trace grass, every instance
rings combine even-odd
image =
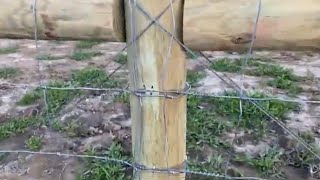
[[[119,95],[115,96],[114,100],[115,102],[119,102],[129,105],[130,103],[130,95],[127,93],[122,93]]]
[[[35,59],[40,60],[48,60],[46,61],[55,60],[59,60],[64,58],[64,56],[55,56],[48,54],[43,55],[39,56]]]
[[[282,67],[276,64],[267,64],[265,61],[267,60],[253,59],[248,60],[248,68],[244,71],[247,75],[272,77],[272,80],[267,81],[267,85],[280,89],[286,90],[292,95],[299,94],[302,90],[297,83],[303,79],[293,74],[293,70],[286,68]],[[234,60],[223,58],[213,62],[210,67],[216,71],[227,72],[235,73],[240,72],[242,63],[243,59],[239,60]]]
[[[19,71],[17,68],[9,67],[2,67],[4,68],[0,68],[0,79],[6,79],[14,77],[17,75],[18,75]]]
[[[8,122],[1,124],[0,125],[0,140],[6,139],[7,138],[15,134],[22,133],[24,133],[29,127],[37,125],[39,122],[40,124],[40,119],[35,117],[29,117],[31,118],[17,119],[13,119],[8,121]]]
[[[200,53],[198,52],[193,52],[195,51],[189,52],[191,51],[187,50],[186,53],[187,58],[192,59],[197,59],[200,55]]]
[[[192,86],[196,85],[199,80],[203,79],[206,75],[205,73],[201,71],[201,72],[188,71],[187,74],[187,82]]]
[[[40,89],[36,89],[36,90],[29,92],[22,97],[17,103],[17,105],[24,106],[26,106],[34,104],[40,99],[41,99],[42,95],[41,91]]]
[[[125,168],[122,164],[114,162],[109,161],[105,161],[96,159],[93,159],[86,162],[86,172],[88,173],[82,174],[80,175],[77,180],[119,180],[130,179],[125,173]],[[122,147],[118,144],[114,143],[103,153],[103,156],[111,158],[121,159],[124,160],[129,160],[127,159],[129,158],[124,155]],[[88,155],[97,155],[95,151],[93,150],[89,152],[88,151]]]
[[[279,149],[275,148],[271,148],[266,151],[258,156],[259,157],[240,156],[236,156],[235,161],[244,163],[258,170],[261,175],[264,176],[273,176],[279,178],[283,177],[283,173],[282,173],[280,168],[283,162],[281,158],[283,154]]]
[[[202,109],[197,107],[201,105],[202,100],[197,97],[193,96],[189,96],[187,102],[187,129],[188,129],[187,133],[188,149],[196,149],[201,144],[207,144],[214,147],[221,146],[219,145],[227,146],[219,137],[222,133],[231,130],[231,124],[224,120],[220,117],[211,109]]]
[[[19,48],[17,47],[8,47],[6,48],[1,48],[0,51],[0,55],[7,54],[16,53],[17,52]]]
[[[94,40],[87,40],[85,41],[79,41],[81,42],[77,43],[76,48],[81,49],[89,49],[96,45],[100,44],[101,42],[102,44],[102,41]]]
[[[31,136],[28,140],[27,139],[25,143],[26,145],[26,146],[29,150],[36,151],[40,150],[42,146],[42,138],[38,136]]]
[[[105,71],[101,69],[93,68],[88,68],[83,70],[77,71],[74,72],[72,76],[72,82],[77,86],[88,86],[96,88],[114,88],[118,86],[119,85],[118,82],[110,79]]]
[[[98,52],[86,52],[80,51],[76,51],[71,55],[71,59],[78,61],[90,60],[94,57],[103,55],[102,53]]]
[[[265,135],[266,133],[268,122],[269,117],[263,112],[249,101],[242,101],[242,118],[239,124],[240,127],[251,131],[255,130],[258,135],[261,136]],[[234,123],[237,124],[239,120],[240,108],[240,104],[239,99],[215,98],[207,98],[202,100],[211,104],[216,104],[215,112],[221,116],[233,120]],[[280,101],[281,100],[271,100],[267,101],[261,101],[256,103],[274,117],[284,121],[286,115],[290,112],[299,110],[299,105],[296,103]],[[260,92],[251,92],[248,96],[251,98],[268,98],[272,97]],[[226,91],[221,95],[228,96],[237,96],[237,93],[233,91]]]
[[[127,54],[121,53],[117,58],[115,61],[120,64],[123,65],[127,63]]]

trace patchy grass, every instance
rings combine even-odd
[[[18,52],[18,49],[20,48],[16,47],[9,47],[5,48],[1,48],[0,51],[0,55],[6,54],[10,54]]]
[[[122,53],[117,57],[118,58],[114,61],[122,65],[126,64],[127,62],[127,54]]]
[[[0,68],[0,79],[6,79],[14,77],[18,75],[19,71],[17,68],[9,67],[2,67],[4,68]]]
[[[206,76],[205,72],[201,72],[203,71],[199,72],[189,71],[187,73],[187,82],[192,86],[196,85],[198,81],[202,79]]]
[[[224,58],[222,59],[216,60],[209,66],[213,69],[217,71],[228,72],[230,72],[235,73],[240,71],[241,69],[241,63],[238,59],[238,61],[229,59],[228,58]]]
[[[78,61],[90,60],[94,57],[103,55],[102,53],[98,52],[86,52],[80,51],[76,51],[72,54],[71,59]]]
[[[201,163],[191,160],[192,161],[188,161],[188,168],[193,171],[202,172],[213,173],[211,172],[222,174],[224,173],[224,165],[226,161],[227,160],[223,158],[222,155],[215,154],[212,156],[208,157],[208,159],[207,159]],[[200,176],[196,178],[189,178],[192,179],[197,179],[201,180],[204,179],[208,179],[208,177],[202,177]]]
[[[101,69],[93,68],[89,68],[84,70],[76,71],[72,76],[72,80],[76,86],[87,86],[97,88],[114,88],[118,86],[119,84],[118,82],[110,79],[105,71]]]
[[[92,159],[86,162],[87,167],[86,168],[85,174],[81,174],[78,178],[78,180],[89,180],[87,179],[96,180],[120,180],[129,179],[131,178],[126,175],[126,169],[122,164],[114,162],[95,159]],[[103,156],[110,158],[122,159],[123,160],[129,160],[127,159],[129,158],[124,155],[122,147],[118,144],[114,143],[103,153]],[[93,150],[89,152],[88,151],[88,155],[97,155],[95,151]]]
[[[268,116],[258,108],[249,101],[247,100],[242,102],[242,118],[240,122],[239,122],[239,126],[249,131],[255,131],[258,135],[262,136],[266,134],[268,122]],[[225,117],[232,120],[236,125],[239,120],[240,108],[240,103],[239,99],[217,98],[206,98],[202,100],[211,104],[215,105],[215,112],[221,116]],[[299,109],[299,105],[296,103],[280,101],[281,100],[271,100],[267,101],[261,101],[256,103],[263,108],[271,115],[281,120],[283,120],[288,113],[292,111],[296,111]],[[260,92],[253,92],[248,96],[251,98],[270,98],[270,96]],[[237,93],[233,91],[226,91],[221,95],[228,96],[237,96]]]
[[[276,64],[269,64],[262,62],[267,60],[255,59],[250,59],[248,62],[248,66],[245,71],[245,74],[255,76],[266,76],[274,78],[266,83],[266,84],[273,87],[280,89],[286,90],[292,95],[300,93],[303,89],[296,83],[303,79],[294,74],[292,70],[280,66]],[[215,61],[211,64],[211,68],[217,71],[236,73],[241,71],[241,63],[242,59],[240,60],[233,60],[226,58],[220,59]]]
[[[38,136],[31,136],[28,140],[27,139],[25,143],[26,145],[26,146],[29,150],[36,151],[40,150],[42,146],[42,138]]]
[[[0,140],[2,140],[11,136],[15,134],[22,133],[24,133],[29,127],[37,125],[39,122],[40,124],[40,119],[35,117],[30,117],[32,118],[14,119],[8,121],[8,122],[1,124],[0,125]]]
[[[250,166],[258,170],[262,176],[266,176],[268,177],[272,176],[278,178],[280,178],[284,176],[283,172],[281,172],[281,165],[283,165],[283,162],[281,158],[283,154],[279,149],[275,148],[271,148],[266,151],[258,156],[259,157],[240,156],[236,156],[235,161],[241,162]]]
[[[54,56],[49,54],[45,54],[45,55],[36,56],[38,57],[35,59],[40,60],[48,61],[55,60],[59,60],[64,58],[64,56]]]
[[[130,104],[130,94],[126,93],[122,93],[119,95],[115,96],[114,101],[117,102],[121,102],[128,105]]]
[[[102,44],[102,41],[96,40],[88,40],[84,41],[81,41],[77,43],[76,48],[81,49],[89,49],[96,45],[100,44],[101,42]]]
[[[231,130],[231,124],[224,120],[218,115],[214,112],[212,108],[206,109],[199,108],[199,107],[203,101],[198,97],[193,96],[189,96],[187,102],[187,129],[188,129],[187,133],[188,147],[190,149],[196,149],[201,144],[207,144],[214,147],[221,146],[219,145],[228,146],[219,137],[222,133]]]
[[[48,112],[50,115],[54,115],[60,111],[63,107],[65,105],[78,95],[79,95],[77,91],[73,90],[66,90],[52,89],[48,89],[46,93],[47,103],[48,108]],[[69,87],[69,84],[64,82],[58,81],[53,81],[48,84],[49,88],[50,87],[64,88]]]
[[[35,89],[34,91],[29,92],[22,97],[17,103],[17,105],[24,106],[26,106],[34,104],[43,96],[41,92],[43,92],[39,89]]]

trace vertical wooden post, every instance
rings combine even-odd
[[[167,168],[183,170],[186,157],[186,97],[183,95],[175,99],[171,99],[160,97],[138,97],[131,94],[131,100],[132,132],[133,154],[134,162],[147,168],[167,169]],[[164,32],[154,23],[139,39],[128,48],[128,63],[130,74],[130,89],[134,90],[146,88],[158,91],[181,90],[185,88],[186,76],[185,55],[178,43],[173,40],[169,60],[166,62],[169,45],[170,47],[171,36]],[[136,37],[151,21],[140,12],[134,5],[134,1],[126,0],[125,2],[127,42],[130,42],[134,38],[133,33]],[[159,20],[163,27],[176,36],[181,39],[182,15],[183,0],[176,0],[173,5],[173,9],[169,8],[162,16]],[[162,172],[142,171],[138,170],[135,173],[135,179],[150,180],[148,179],[157,180],[163,179],[178,180],[186,179],[184,173],[171,174],[167,172]],[[171,0],[135,0],[139,5],[155,19],[169,4]],[[166,78],[162,84],[161,78],[162,72],[166,65],[165,74]],[[172,16],[174,11],[175,22],[173,22]],[[176,31],[172,32],[175,23]]]

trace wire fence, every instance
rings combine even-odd
[[[131,18],[132,25],[131,30],[131,36],[133,37],[119,53],[117,53],[116,58],[120,56],[130,46],[136,47],[140,37],[151,27],[155,25],[170,36],[171,40],[166,57],[162,79],[162,84],[166,78],[164,75],[170,60],[170,54],[173,42],[177,42],[183,47],[185,51],[196,57],[200,56],[203,60],[197,60],[198,63],[217,77],[236,92],[234,95],[224,95],[213,93],[208,93],[200,92],[192,88],[190,84],[187,84],[187,91],[169,91],[163,92],[152,90],[130,90],[128,86],[122,87],[113,87],[114,85],[106,84],[107,87],[91,86],[90,82],[74,85],[72,83],[67,86],[54,86],[44,83],[43,73],[41,69],[41,60],[38,60],[38,74],[39,76],[38,85],[25,84],[8,82],[2,82],[1,87],[28,88],[42,90],[42,96],[44,104],[45,113],[41,113],[46,119],[44,123],[52,126],[53,121],[58,115],[60,119],[64,114],[59,114],[58,111],[53,111],[51,105],[52,97],[48,97],[51,91],[57,91],[72,92],[85,91],[94,92],[101,96],[116,96],[124,94],[132,94],[136,95],[140,93],[148,94],[160,94],[167,98],[175,98],[170,94],[179,94],[198,97],[196,98],[211,98],[219,100],[223,99],[230,100],[236,100],[238,103],[238,115],[235,125],[232,129],[234,134],[223,163],[225,171],[216,172],[200,169],[199,171],[195,168],[187,168],[183,170],[171,169],[161,169],[153,167],[144,167],[128,160],[110,157],[103,155],[99,156],[93,155],[57,152],[30,151],[28,150],[6,150],[1,148],[0,153],[36,154],[50,156],[83,158],[96,159],[120,164],[124,167],[138,171],[142,170],[157,173],[164,173],[168,174],[185,173],[188,175],[195,175],[203,177],[222,179],[264,179],[259,177],[239,176],[241,177],[232,176],[228,170],[235,165],[232,159],[236,153],[233,147],[236,145],[241,129],[240,125],[247,114],[244,113],[249,106],[263,114],[264,120],[273,123],[284,131],[284,133],[289,135],[312,155],[313,159],[320,160],[320,156],[309,143],[295,132],[287,127],[286,123],[281,120],[268,111],[267,107],[261,105],[261,102],[267,102],[274,101],[295,103],[304,104],[320,104],[320,101],[305,99],[301,99],[285,97],[265,97],[261,98],[251,97],[244,87],[245,77],[245,72],[253,52],[254,42],[259,21],[260,12],[263,7],[260,0],[257,1],[257,14],[255,18],[255,22],[251,39],[251,43],[242,63],[240,72],[241,76],[239,85],[225,73],[216,71],[209,67],[207,63],[211,64],[214,62],[201,52],[195,53],[187,47],[174,36],[172,32],[176,32],[176,27],[175,22],[171,33],[158,22],[162,15],[171,10],[173,23],[175,19],[173,5],[176,0],[170,0],[167,6],[159,15],[154,18],[136,1],[130,1],[130,9],[136,9],[151,21],[141,33],[135,32],[136,18],[133,14]],[[35,55],[37,57],[39,52],[37,22],[37,0],[34,0],[32,5],[34,17],[34,33],[37,52]],[[318,163],[309,163],[309,170],[312,175],[318,173]],[[125,62],[108,75],[108,79],[112,79],[117,72],[125,66]],[[85,94],[79,101],[75,102],[74,106],[78,107],[79,103],[88,98]],[[164,137],[166,143],[170,137]],[[200,162],[196,166],[203,166]],[[82,86],[88,83],[90,86]],[[278,176],[269,178],[280,178]],[[269,161],[276,161],[274,158]],[[133,66],[137,69],[137,64]],[[72,95],[68,93],[66,97]],[[62,179],[60,174],[59,179]],[[51,114],[53,112],[58,114]],[[168,154],[168,148],[166,150]]]

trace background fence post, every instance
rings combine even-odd
[[[134,162],[146,168],[164,169],[166,172],[161,172],[138,170],[134,172],[135,179],[149,180],[150,179],[156,180],[161,179],[180,180],[185,178],[185,173],[169,173],[166,169],[171,168],[183,170],[186,158],[186,96],[184,95],[172,99],[161,97],[139,97],[131,94],[131,97],[132,135],[133,156]],[[182,90],[186,87],[186,74],[185,55],[178,43],[172,40],[171,36],[164,32],[154,23],[141,37],[128,48],[128,63],[130,74],[130,90],[145,89],[157,91]],[[125,0],[127,42],[131,41],[144,29],[153,21],[143,15],[135,5],[139,5],[146,12],[155,18],[167,8],[166,12],[162,15],[159,21],[161,25],[178,38],[181,39],[182,15],[183,2],[179,0],[174,2],[159,0],[135,0],[137,1]],[[156,95],[160,93],[155,92],[151,95]]]

